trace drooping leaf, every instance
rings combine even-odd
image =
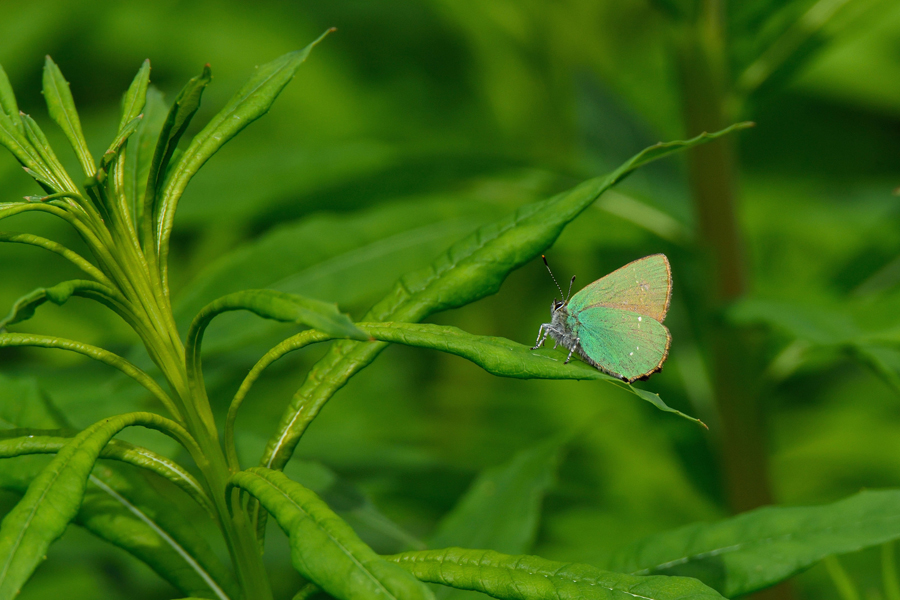
[[[360,540],[349,526],[345,523],[314,493],[279,472],[260,468],[253,468],[234,474],[231,484],[252,494],[275,518],[290,539],[292,564],[304,577],[335,597],[350,600],[379,597],[401,600],[433,599],[427,587],[399,567],[384,560]]]
[[[370,310],[363,320],[416,322],[431,314],[465,305],[496,292],[509,273],[538,255],[555,241],[567,225],[592,204],[601,194],[641,166],[675,152],[709,142],[735,131],[751,127],[752,123],[740,123],[715,133],[704,133],[690,140],[660,143],[643,150],[607,176],[592,179],[550,199],[525,206],[503,220],[485,226],[453,245],[427,268],[402,277],[389,295]],[[315,365],[282,417],[277,430],[268,443],[260,465],[278,469],[286,462],[306,428],[329,398],[357,372],[372,362],[384,348],[383,344],[360,345],[353,342],[343,342],[333,345],[325,357]]]
[[[192,385],[199,389],[202,385],[201,356],[201,347],[203,336],[208,325],[218,315],[229,311],[246,310],[268,319],[305,325],[315,328],[333,337],[366,340],[370,339],[367,334],[355,326],[348,316],[338,310],[337,305],[272,290],[246,290],[225,296],[207,305],[195,318],[188,333],[185,352],[187,373]]]
[[[93,176],[97,170],[83,134],[80,121],[68,83],[53,60],[48,55],[45,61],[43,79],[43,92],[50,116],[58,124],[73,147],[86,176]]]
[[[775,584],[811,566],[825,557],[854,551],[900,538],[900,490],[866,491],[832,504],[812,507],[764,507],[715,523],[699,523],[648,537],[617,552],[608,565],[611,570],[636,574],[683,575],[699,579],[728,597],[747,594]]]
[[[365,305],[382,296],[394,280],[405,272],[427,265],[431,258],[455,240],[500,214],[500,207],[480,199],[417,196],[406,201],[381,204],[370,209],[347,214],[316,214],[275,229],[213,262],[179,295],[175,308],[176,322],[185,330],[195,314],[209,302],[220,296],[243,289],[269,289],[335,301],[346,307]],[[205,353],[219,352],[246,345],[266,333],[266,329],[253,320],[252,315],[236,315],[208,332],[204,339]]]
[[[94,468],[82,503],[74,522],[84,527],[99,538],[114,544],[143,561],[182,592],[220,599],[237,598],[236,585],[230,573],[221,563],[203,537],[196,532],[188,514],[155,488],[142,473],[113,464],[98,464]],[[0,428],[50,428],[66,426],[65,421],[32,379],[11,378],[0,375]],[[47,463],[36,455],[0,461],[0,488],[22,495]],[[112,447],[125,448],[129,445],[114,441],[103,450],[102,456]],[[224,595],[215,590],[225,590]]]
[[[45,557],[50,544],[62,535],[70,521],[75,517],[83,499],[89,476],[102,449],[110,439],[125,427],[138,425],[159,430],[193,449],[191,437],[176,423],[150,413],[130,413],[101,421],[79,433],[30,484],[23,498],[6,516],[0,525],[0,597],[9,598],[17,594],[39,564]]]
[[[306,59],[312,48],[328,34],[329,30],[305,48],[282,56],[275,60],[260,67],[254,75],[231,99],[226,105],[194,138],[173,172],[162,193],[156,234],[159,241],[161,267],[165,269],[169,238],[178,202],[188,183],[205,162],[233,137],[248,125],[268,112],[277,97],[294,76],[297,70]]]
[[[0,333],[0,347],[35,347],[60,349],[78,353],[113,367],[138,382],[145,388],[167,408],[174,417],[181,419],[181,412],[168,395],[148,374],[120,356],[101,348],[57,337],[26,334]]]
[[[398,323],[358,323],[359,327],[367,332],[376,340],[444,351],[468,359],[492,374],[504,377],[531,379],[564,379],[609,381],[627,389],[642,399],[649,402],[661,410],[673,413],[695,422],[699,420],[667,406],[658,395],[626,384],[583,362],[574,360],[565,364],[567,351],[542,348],[538,350],[503,338],[473,335],[453,327],[428,324]]]
[[[488,550],[472,550],[457,548],[405,553],[387,557],[411,572],[420,580],[449,586],[457,589],[478,591],[501,600],[544,600],[548,598],[559,600],[623,600],[630,599],[663,600],[717,600],[723,597],[696,579],[681,577],[650,576],[643,577],[604,571],[590,565],[550,561],[536,556],[508,555]]]
[[[152,472],[169,481],[184,491],[201,506],[207,510],[211,517],[215,517],[213,504],[200,484],[189,472],[173,461],[157,454],[151,450],[123,442],[113,440],[101,451],[100,458],[115,459]],[[24,428],[16,428],[0,432],[0,458],[8,458],[33,454],[56,454],[68,444],[77,432],[68,430]]]
[[[78,296],[97,299],[108,305],[116,306],[113,299],[118,295],[115,291],[103,284],[87,280],[73,280],[58,284],[49,288],[39,288],[17,300],[6,317],[0,320],[0,331],[4,330],[9,325],[18,323],[31,318],[38,307],[48,301],[60,306],[73,296]]]

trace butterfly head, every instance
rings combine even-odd
[[[572,286],[574,284],[575,276],[574,275],[570,281],[568,293],[565,296],[565,300],[559,301],[561,300],[554,299],[551,305],[551,314],[555,314],[558,310],[566,305],[571,294]],[[550,275],[562,295],[562,290],[551,270],[545,256],[542,254],[542,258]]]

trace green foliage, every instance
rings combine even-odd
[[[750,593],[794,576],[797,597],[898,597],[891,490],[850,496],[863,487],[898,488],[895,399],[900,390],[896,205],[896,121],[900,99],[890,85],[900,14],[887,0],[697,1],[520,3],[314,4],[295,10],[282,3],[181,2],[176,20],[162,7],[127,2],[74,4],[52,0],[7,10],[0,31],[0,142],[13,156],[0,164],[2,225],[29,232],[0,232],[0,302],[12,308],[0,324],[0,536],[0,597],[150,599],[315,597],[475,597],[721,598]],[[547,249],[557,277],[578,273],[580,286],[640,256],[665,251],[673,266],[672,349],[665,371],[639,387],[622,384],[558,350],[528,348],[555,289],[536,258]],[[42,80],[49,117],[23,114],[38,104],[32,59],[49,51]],[[342,32],[322,46],[282,54],[334,24]],[[176,440],[128,427],[130,419],[163,425]],[[748,117],[760,124],[755,131],[726,136],[729,124]],[[707,421],[709,433],[664,413]],[[793,507],[743,511],[776,499]],[[685,149],[683,162],[647,163]]]
[[[406,553],[389,557],[422,580],[462,589],[479,591],[502,600],[526,600],[551,597],[564,598],[591,598],[604,599],[637,597],[654,599],[703,598],[713,599],[721,596],[695,579],[681,578],[638,577],[605,571],[585,564],[555,562],[533,556],[511,556],[488,550],[472,550],[456,548]]]
[[[291,540],[291,553],[293,564],[301,574],[334,597],[355,599],[382,596],[389,598],[429,599],[434,597],[425,585],[395,565],[384,560],[358,538],[351,528],[342,520],[315,494],[277,471],[260,468],[250,468],[234,475],[231,482],[234,486],[250,493],[271,513]]]
[[[741,596],[777,583],[829,556],[846,553],[892,541],[900,537],[897,512],[898,491],[868,491],[830,505],[815,507],[766,507],[712,524],[696,524],[648,538],[618,552],[608,566],[615,571],[639,574],[655,574],[678,575],[698,578],[728,597]]]

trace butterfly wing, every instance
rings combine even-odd
[[[603,371],[630,382],[646,377],[660,369],[667,356],[671,339],[668,329],[656,319],[634,311],[602,306],[586,308],[577,315],[577,332],[584,355]]]
[[[600,306],[634,312],[662,322],[669,307],[672,285],[670,265],[665,255],[655,254],[634,261],[603,277],[582,289],[569,300],[568,309],[571,314],[577,315],[589,307]]]

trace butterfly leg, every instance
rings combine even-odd
[[[568,364],[576,348],[579,347],[580,343],[580,338],[576,338],[575,343],[571,348],[566,360],[565,359],[564,364]]]
[[[533,350],[540,348],[543,344],[548,334],[546,326],[548,324],[542,324],[539,329],[539,332],[537,337],[536,344],[530,349]]]

